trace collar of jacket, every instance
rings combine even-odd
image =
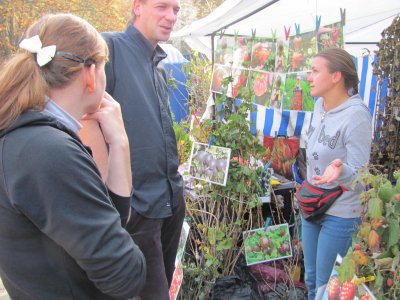
[[[129,24],[125,31],[125,32],[130,39],[135,43],[139,43],[141,45],[137,48],[140,48],[143,54],[151,61],[157,66],[159,62],[167,57],[167,55],[164,51],[157,43],[156,47],[154,47],[151,43],[133,24]]]

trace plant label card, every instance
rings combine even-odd
[[[271,201],[271,180],[273,168],[268,168],[261,176],[260,180],[260,184],[262,191],[261,195],[259,197],[262,203],[270,203]]]
[[[215,64],[214,66],[212,78],[211,87],[211,91],[222,94],[224,91],[223,80],[228,77],[231,76],[231,67],[229,66],[219,65]],[[226,88],[225,86],[225,90],[226,92]]]
[[[248,84],[250,89],[254,95],[254,102],[261,105],[265,106],[269,104],[272,93],[272,89],[274,78],[274,73],[269,72],[250,71]]]
[[[315,36],[315,31],[311,31],[305,33],[290,37],[289,46],[288,72],[293,72],[306,71],[310,70],[311,66],[312,60],[317,51],[317,48]]]
[[[264,38],[259,38],[254,40],[252,47],[251,64],[251,68],[257,70],[272,72],[275,70],[276,43]]]
[[[328,282],[326,285],[320,287],[317,292],[316,299],[317,300],[343,299],[355,300],[359,299],[368,300],[376,300],[375,296],[372,293],[364,283],[356,285],[353,281],[349,282],[345,282],[340,286],[339,279],[339,275],[337,267],[341,265],[342,257],[338,254]]]
[[[175,262],[175,268],[169,292],[169,296],[170,300],[174,300],[177,298],[182,282],[183,279],[182,260],[184,253],[185,248],[187,239],[189,234],[190,226],[185,220],[182,227],[182,229],[178,246],[178,249]]]
[[[190,229],[188,222],[184,221],[182,227],[182,229],[179,242],[178,247],[175,264],[176,265],[182,260],[184,253],[186,244]]]
[[[261,228],[243,232],[245,255],[247,266],[275,260],[287,258],[292,256],[292,251],[291,242],[288,223],[268,227],[267,230]]]
[[[285,88],[283,104],[283,109],[287,110],[308,111],[313,111],[314,107],[314,100],[310,93],[310,86],[308,81],[306,72],[295,72],[286,74],[285,84]]]
[[[169,298],[170,300],[174,300],[177,299],[181,285],[182,285],[183,277],[182,262],[180,261],[175,267],[175,269],[173,275],[169,292]]]
[[[237,38],[235,42],[235,47],[233,53],[233,60],[232,67],[237,68],[250,68],[251,60],[251,51],[252,39],[249,37],[237,37]]]
[[[227,96],[235,98],[237,97],[239,92],[241,88],[245,88],[247,85],[247,83],[249,75],[249,71],[244,69],[240,69],[232,68],[232,83],[230,91],[229,89],[228,88]],[[231,89],[231,93],[228,92],[230,92]]]
[[[317,32],[316,37],[317,35],[317,40],[318,52],[320,52],[326,49],[331,48],[343,48],[344,44],[343,33],[343,27],[341,23],[342,22],[338,22],[333,24],[322,26],[320,26]]]
[[[282,40],[278,40],[277,43],[277,50],[275,62],[275,72],[278,73],[286,73],[287,68],[288,56],[288,44],[286,41]]]
[[[193,142],[193,144],[189,164],[189,174],[194,178],[215,184],[225,186],[227,181],[231,151],[231,149],[229,148],[214,146],[209,147],[208,145],[203,143]]]
[[[235,40],[233,36],[222,36],[221,38],[217,39],[215,54],[215,63],[228,66],[232,64],[233,58],[233,53],[235,44]]]
[[[275,73],[275,78],[273,86],[272,91],[270,102],[267,106],[271,107],[275,109],[281,109],[282,107],[282,101],[285,90],[285,84],[286,74],[282,73]]]

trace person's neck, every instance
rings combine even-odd
[[[84,101],[75,101],[75,99],[82,99],[82,95],[75,89],[59,89],[57,90],[50,90],[49,95],[50,99],[51,99],[59,106],[77,120],[80,120],[84,114],[82,110],[81,103]]]
[[[346,101],[349,97],[347,91],[342,91],[339,93],[335,92],[334,94],[333,92],[323,96],[324,102],[323,101],[324,109],[327,112],[337,107]]]
[[[158,43],[158,41],[153,41],[149,39],[147,35],[146,35],[139,22],[132,22],[132,25],[147,39],[152,45],[154,49],[155,49]]]

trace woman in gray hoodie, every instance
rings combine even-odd
[[[372,133],[371,117],[368,109],[364,104],[358,92],[358,76],[353,59],[344,49],[332,48],[319,53],[314,57],[310,74],[308,79],[311,87],[311,96],[319,98],[315,105],[312,123],[308,132],[308,139],[306,143],[307,163],[307,180],[315,185],[319,185],[324,188],[343,186],[346,190],[333,204],[320,220],[312,222],[302,219],[302,233],[306,281],[309,292],[309,299],[315,299],[316,289],[328,282],[337,254],[344,256],[351,244],[353,234],[360,221],[360,203],[359,196],[362,191],[362,186],[358,185],[352,189],[352,184],[356,178],[358,170],[369,161]]]

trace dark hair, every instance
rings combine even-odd
[[[348,91],[352,89],[352,94],[358,94],[358,88],[359,80],[358,75],[354,61],[351,55],[346,51],[340,48],[330,48],[325,50],[324,50],[314,56],[317,57],[322,57],[328,61],[328,68],[331,73],[337,72],[341,72],[344,79],[345,86]]]
[[[62,88],[68,85],[86,65],[107,61],[108,51],[106,42],[93,26],[81,18],[70,14],[54,14],[45,16],[31,26],[26,33],[27,38],[38,35],[42,43],[42,47],[56,45],[57,52],[53,59],[41,68],[36,61],[36,55],[28,51],[21,49],[2,66],[0,74],[0,131],[8,126],[21,114],[28,109],[43,110],[45,103],[45,96],[51,88]]]

